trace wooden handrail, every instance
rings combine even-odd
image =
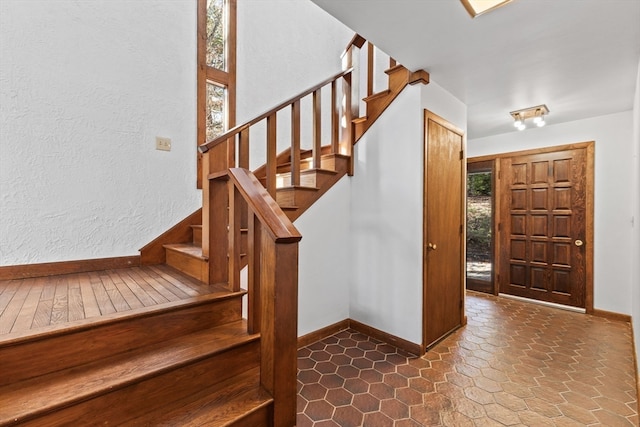
[[[214,139],[203,144],[198,147],[203,154],[215,146],[226,141],[242,131],[247,129],[253,125],[273,115],[277,112],[289,106],[298,100],[320,89],[333,81],[334,81],[349,74],[352,70],[352,68],[348,68],[295,96],[279,104],[275,107],[246,122],[227,131]]]
[[[247,327],[250,334],[260,333],[260,382],[263,388],[273,396],[272,423],[273,427],[288,427],[296,424],[296,395],[298,292],[298,244],[302,236],[276,202],[251,172],[242,168],[231,168],[225,173],[214,173],[209,176],[209,187],[211,200],[209,216],[217,219],[217,242],[210,255],[218,270],[226,274],[230,290],[240,290],[239,262],[243,244],[240,228],[246,223],[247,280],[248,297],[247,304]],[[224,217],[228,214],[228,229]]]
[[[352,47],[361,48],[365,44],[367,40],[358,34],[356,33],[350,41],[345,48],[345,49],[341,55],[341,57],[344,57],[350,49]]]
[[[248,204],[250,209],[254,212],[264,226],[271,237],[276,243],[291,243],[300,241],[302,236],[277,203],[268,193],[264,187],[257,179],[254,174],[247,170],[242,168],[230,168],[228,172],[229,176]]]

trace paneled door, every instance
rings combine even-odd
[[[586,229],[587,172],[586,161],[586,147],[538,154],[524,155],[501,159],[500,193],[503,198],[500,210],[500,242],[501,254],[499,278],[500,292],[507,294],[581,308],[585,308],[586,270],[585,249],[594,242],[587,240]]]
[[[463,324],[464,312],[464,243],[463,238],[464,210],[464,180],[466,163],[463,158],[464,133],[436,115],[426,111],[425,116],[424,248],[424,305],[423,339],[425,349],[429,348]]]

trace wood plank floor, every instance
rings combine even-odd
[[[185,300],[221,290],[195,280],[165,265],[154,265],[56,276],[0,281],[0,340],[9,334],[23,333],[54,325],[60,325],[74,321],[95,318],[176,301]]]

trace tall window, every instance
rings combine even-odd
[[[236,66],[235,62],[236,38],[236,0],[198,0],[198,99],[197,103],[198,115],[198,146],[213,139],[235,124],[235,78]],[[198,188],[202,187],[202,174],[201,155],[198,153]]]

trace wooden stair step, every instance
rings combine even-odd
[[[318,182],[321,175],[327,175],[332,176],[337,174],[338,172],[331,170],[316,168],[311,169],[305,169],[300,172],[300,187],[318,188],[320,186]],[[276,185],[281,184],[276,188],[285,188],[291,186],[291,172],[277,174]]]
[[[260,386],[260,372],[257,367],[246,371],[239,375],[218,384],[215,390],[203,390],[195,395],[163,406],[163,411],[151,413],[132,421],[134,425],[173,426],[251,426],[268,425],[269,406],[273,403],[273,397]]]
[[[166,264],[171,266],[184,273],[202,282],[208,281],[208,258],[202,255],[202,247],[189,243],[178,243],[176,244],[169,244],[163,245],[166,251]]]
[[[281,187],[276,189],[276,202],[280,205],[288,206],[292,206],[299,205],[300,200],[309,197],[313,197],[313,193],[319,192],[319,189],[315,187],[295,186],[287,186],[285,187]]]
[[[183,253],[184,255],[192,257],[200,260],[207,261],[209,258],[202,256],[202,247],[198,246],[191,243],[177,243],[175,244],[169,244],[163,245],[165,249],[177,252]]]
[[[259,335],[247,335],[245,321],[241,320],[151,345],[87,364],[62,370],[0,388],[0,425],[4,425],[33,420],[36,425],[42,425],[39,417],[44,417],[46,425],[57,425],[62,421],[66,423],[80,421],[90,413],[106,424],[111,421],[115,424],[156,409],[166,402],[186,397],[258,365],[259,361]],[[234,354],[233,349],[239,349],[239,354]],[[215,359],[219,354],[222,360]]]
[[[0,344],[0,365],[2,372],[0,376],[0,387],[76,366],[91,363],[104,358],[126,353],[136,347],[151,345],[168,340],[176,336],[185,335],[216,326],[240,320],[242,315],[242,298],[247,291],[232,292],[212,284],[210,294],[110,315],[95,319],[88,319],[67,324],[44,328],[37,334],[30,333],[3,340]],[[37,357],[24,357],[24,355],[37,355]]]
[[[367,102],[372,102],[377,100],[381,98],[385,98],[391,94],[391,90],[387,89],[380,92],[376,93],[375,93],[367,97],[363,98],[363,101]]]

